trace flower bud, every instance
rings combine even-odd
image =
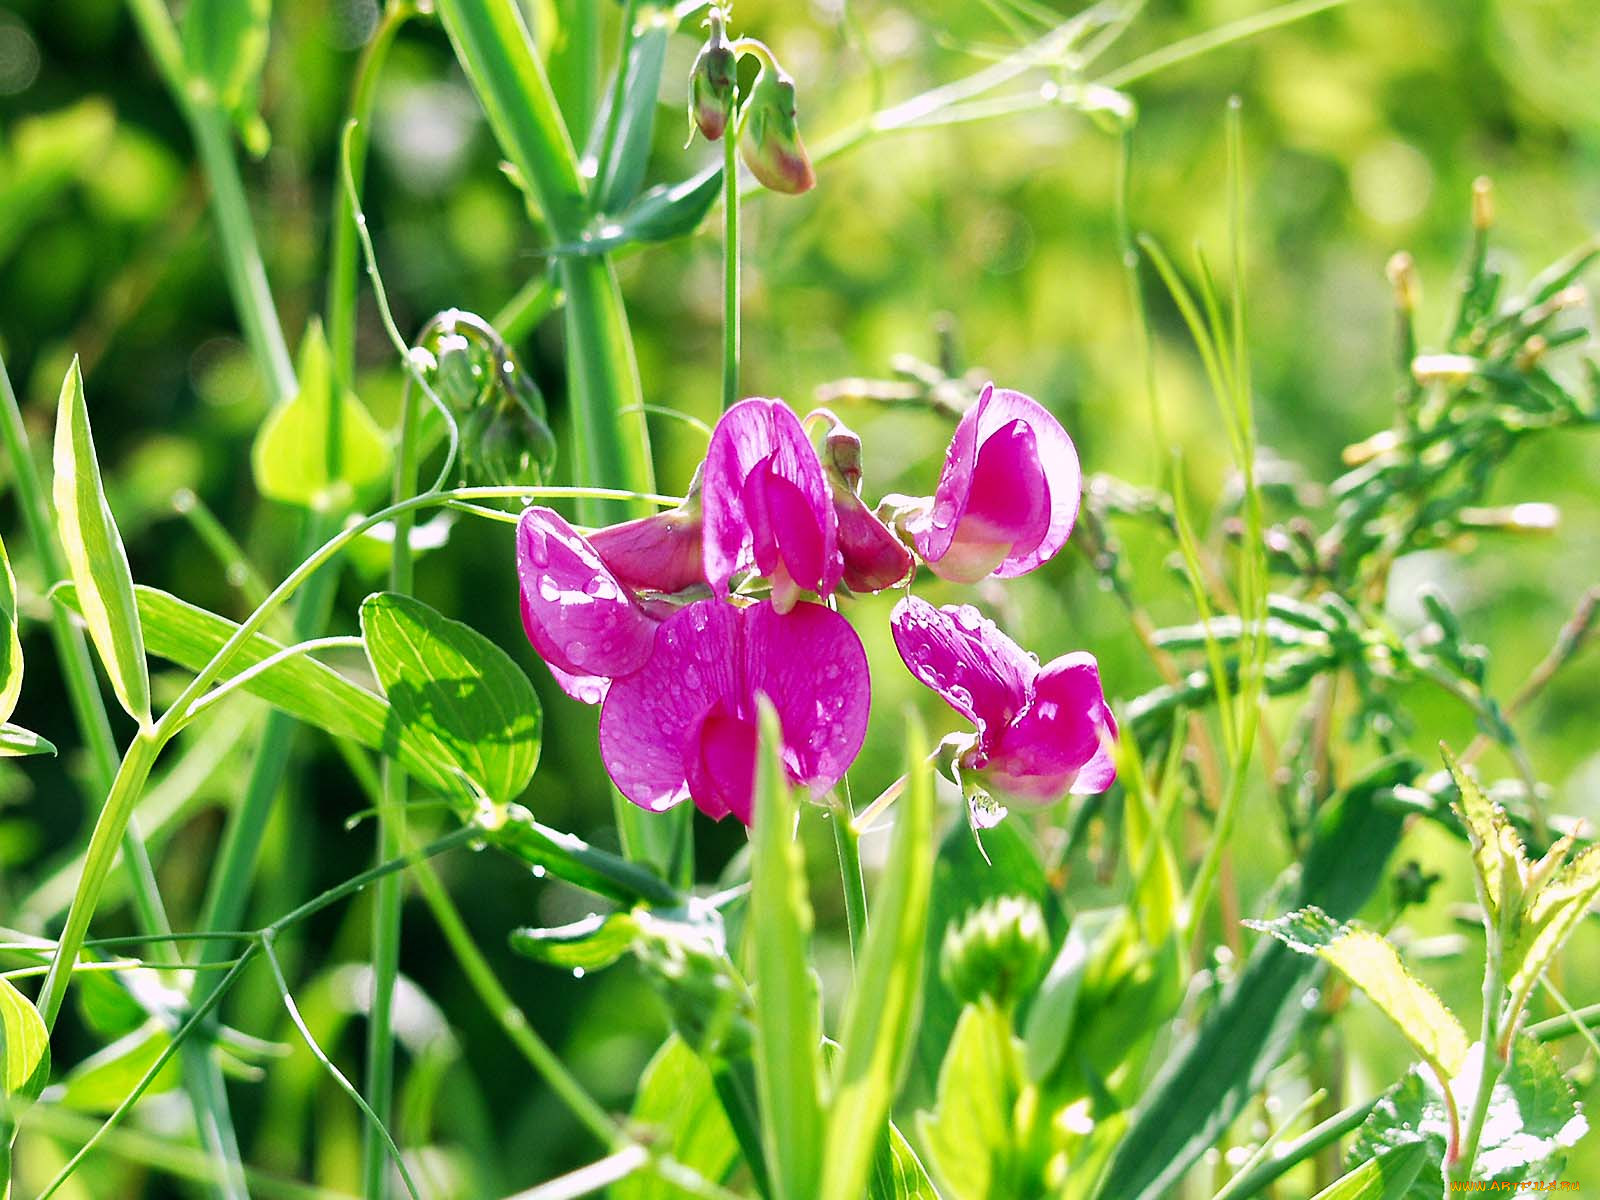
[[[1003,1009],[1011,1009],[1037,985],[1051,956],[1051,943],[1041,909],[1033,899],[1018,895],[991,899],[948,928],[942,944],[940,959],[940,976],[961,1004],[974,1003],[987,994]]]
[[[741,112],[740,150],[751,173],[768,189],[787,194],[800,194],[812,188],[816,182],[813,168],[799,134],[796,116],[796,90],[792,80],[775,62],[764,62]]]
[[[710,32],[696,59],[691,72],[689,94],[689,114],[691,125],[711,141],[720,140],[733,114],[737,71],[737,56],[724,38],[721,13],[713,7],[707,22]]]
[[[464,416],[474,410],[489,380],[479,355],[468,338],[457,331],[440,334],[433,347],[432,381],[437,393],[457,416]]]
[[[474,482],[490,485],[542,484],[548,479],[555,457],[555,441],[549,426],[520,395],[507,391],[495,402],[481,404],[469,414],[462,427],[462,460],[466,473]]]

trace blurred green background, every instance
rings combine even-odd
[[[1585,0],[1360,0],[1137,81],[1130,218],[1184,261],[1197,241],[1223,262],[1227,224],[1223,119],[1228,96],[1243,98],[1251,355],[1261,442],[1317,482],[1338,474],[1341,448],[1387,425],[1396,381],[1388,255],[1409,249],[1423,277],[1422,338],[1443,324],[1467,238],[1469,181],[1487,173],[1496,185],[1495,253],[1514,284],[1600,229],[1600,14]],[[136,577],[237,617],[243,597],[171,503],[187,487],[211,506],[269,579],[290,569],[299,516],[255,497],[248,452],[268,398],[240,339],[189,139],[122,6],[113,0],[8,0],[0,10],[0,344],[43,455],[53,397],[72,353],[82,356],[94,428]],[[847,375],[884,376],[897,353],[935,357],[940,314],[950,314],[962,361],[1051,405],[1076,439],[1086,469],[1151,484],[1159,465],[1113,217],[1119,141],[1079,115],[1059,108],[884,137],[818,166],[819,187],[801,198],[761,195],[745,205],[744,390],[809,405],[817,386]],[[440,30],[424,20],[403,31],[380,89],[366,202],[385,279],[402,331],[453,305],[490,315],[544,266],[537,237]],[[403,1141],[438,1147],[429,1169],[463,1196],[501,1195],[594,1157],[568,1116],[514,1055],[457,975],[425,911],[410,907],[402,968],[412,981]],[[355,58],[378,18],[376,0],[277,0],[261,104],[272,148],[244,170],[273,288],[291,344],[322,303],[337,137]],[[1600,567],[1600,445],[1574,437],[1541,441],[1502,472],[1490,501],[1550,500],[1564,513],[1552,536],[1495,537],[1400,564],[1391,611],[1415,622],[1414,587],[1432,580],[1455,602],[1469,636],[1491,647],[1490,690],[1513,693]],[[738,0],[735,28],[768,40],[799,84],[802,129],[814,150],[874,109],[975,70],[1018,44],[1021,18],[1005,3]],[[561,923],[588,911],[585,897],[486,854],[441,864],[453,892],[516,997],[605,1103],[622,1109],[666,1022],[654,995],[627,964],[579,981],[515,959],[503,947],[512,925]],[[464,521],[418,565],[418,593],[501,641],[525,666],[548,704],[543,763],[527,801],[542,821],[614,845],[591,711],[560,696],[519,632],[508,528]],[[80,753],[41,623],[24,627],[29,670],[17,719],[63,747],[59,760],[0,768],[0,911],[12,925],[45,917],[50,877],[88,835]],[[295,1048],[261,1080],[231,1089],[248,1160],[349,1190],[359,1181],[359,1115],[301,1050],[266,979],[252,976],[229,1004],[229,1022]],[[646,399],[712,421],[718,408],[720,247],[713,220],[702,234],[621,262]],[[345,824],[365,804],[326,743],[308,733],[265,858],[251,920],[263,922],[371,862],[371,823]],[[1045,657],[1083,646],[1099,655],[1109,695],[1126,701],[1158,682],[1116,603],[1072,548],[1033,578],[983,593],[1012,634]],[[190,738],[211,740],[151,800],[145,819],[176,925],[192,923],[226,807],[237,795],[260,714],[244,709]],[[360,1065],[359,964],[366,954],[366,906],[356,902],[285,938],[285,958],[308,1018],[352,1075]],[[1600,673],[1580,665],[1561,676],[1520,722],[1530,753],[1565,810],[1600,822]],[[1153,299],[1160,401],[1204,501],[1226,485],[1227,445],[1175,311]],[[957,720],[911,682],[888,643],[886,597],[851,608],[875,664],[874,727],[854,780],[858,801],[898,773],[900,713],[916,702],[941,733]],[[931,491],[950,427],[932,413],[841,407],[866,440],[866,494]],[[1256,0],[1153,2],[1103,60],[1107,67],[1262,9]],[[1424,828],[1399,850],[1446,875],[1430,906],[1406,918],[1418,937],[1458,933],[1448,906],[1472,897],[1464,848]],[[1349,1099],[1386,1087],[1407,1062],[1400,1037],[1358,1004],[1345,1021]],[[684,141],[680,96],[697,39],[686,30],[671,51],[652,176],[682,179],[720,151]],[[1238,843],[1240,906],[1250,916],[1287,856],[1262,788]],[[399,374],[364,293],[359,393],[386,424],[397,412]],[[1143,597],[1161,622],[1193,619],[1163,546],[1127,531]],[[165,1178],[104,1154],[62,1195],[189,1195]],[[842,911],[823,830],[810,829],[825,974],[843,964]],[[567,445],[558,321],[519,344]],[[651,418],[663,489],[684,487],[704,446],[692,426]],[[1472,716],[1441,693],[1416,692],[1417,747],[1471,739]],[[1475,1014],[1479,944],[1469,931],[1464,954],[1421,966],[1449,1001]],[[1562,981],[1574,1002],[1600,1000],[1600,942],[1591,923],[1569,953]],[[38,574],[8,498],[2,516],[30,616],[44,612]],[[376,552],[344,581],[333,632],[353,632],[356,602],[380,584]],[[738,828],[700,824],[706,879],[744,842]],[[1092,861],[1062,864],[1069,905],[1101,895]],[[180,1134],[185,1110],[178,1093],[141,1110],[147,1129]],[[24,1142],[29,1178],[54,1167],[70,1143]],[[1600,1188],[1600,1150],[1582,1148],[1566,1175]],[[1037,822],[1047,853],[1071,815],[1065,807]],[[551,28],[553,3],[529,4],[536,29]],[[107,913],[96,932],[121,932],[122,913]],[[65,1045],[94,1048],[80,1027]]]

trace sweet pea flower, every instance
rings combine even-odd
[[[523,511],[517,529],[517,561],[523,625],[527,636],[564,692],[585,703],[598,704],[602,701],[612,680],[642,667],[651,654],[658,620],[647,611],[603,560],[595,547],[552,509],[535,506]]]
[[[680,505],[666,511],[602,528],[592,533],[587,540],[603,564],[622,583],[633,590],[673,594],[704,583],[701,504],[696,489],[691,489],[691,495]]]
[[[783,614],[769,600],[742,608],[724,600],[706,599],[681,609],[658,626],[649,659],[636,671],[613,681],[601,712],[599,732],[601,754],[611,778],[630,802],[660,812],[688,798],[717,821],[730,814],[750,824],[758,748],[756,696],[765,694],[776,708],[783,734],[783,760],[789,779],[820,794],[838,782],[861,748],[867,727],[870,687],[866,657],[858,636],[845,618],[818,604],[801,602]]]
[[[1085,652],[1071,652],[1043,666],[970,605],[937,608],[911,595],[899,602],[890,617],[895,644],[911,673],[977,728],[976,738],[957,760],[960,770],[1009,800],[1042,807],[1067,795],[1103,792],[1116,778],[1110,747],[1117,735],[1116,721],[1105,702],[1095,657]]]
[[[917,549],[934,573],[953,582],[973,583],[991,574],[1005,579],[1028,573],[1055,555],[1070,536],[1080,502],[1081,472],[1075,447],[1058,421],[1040,404],[1025,394],[988,385],[957,426],[934,497],[906,519],[905,527]]]
[[[838,546],[843,562],[842,582],[854,593],[877,592],[901,582],[915,565],[908,549],[860,498],[861,470],[861,438],[824,408],[813,413],[832,423],[824,443],[822,459],[835,510]]]
[[[773,605],[780,614],[792,610],[804,590],[830,596],[840,581],[844,566],[837,545],[837,519],[822,465],[796,414],[781,400],[748,398],[724,412],[712,434],[703,476],[704,576],[717,596],[727,596],[731,577],[753,567],[770,580]]]

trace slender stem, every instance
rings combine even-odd
[[[1526,1026],[1523,1032],[1535,1041],[1547,1042],[1588,1030],[1600,1029],[1600,1003],[1575,1008],[1567,1014],[1532,1023]]]
[[[831,818],[845,904],[848,933],[853,962],[858,963],[864,948],[868,917],[866,897],[859,851],[859,836],[854,823],[853,807],[846,778],[844,794],[831,797]]]
[[[1361,1125],[1377,1105],[1378,1099],[1374,1098],[1344,1109],[1323,1121],[1299,1137],[1283,1145],[1273,1157],[1246,1170],[1229,1182],[1226,1192],[1228,1200],[1246,1200],[1261,1193],[1286,1172]]]
[[[737,118],[724,133],[724,288],[722,386],[722,406],[725,411],[739,400],[739,364],[741,352],[739,202],[737,143],[738,137]],[[738,97],[735,86],[734,109],[737,113]]]
[[[1499,1006],[1503,988],[1499,939],[1491,930],[1484,974],[1480,1061],[1475,1095],[1465,1131],[1459,1144],[1452,1144],[1446,1158],[1447,1177],[1452,1183],[1470,1180],[1493,1091],[1506,1065],[1507,1056],[1500,1048]],[[1450,1081],[1441,1073],[1440,1080],[1447,1102],[1450,1097]],[[1514,1029],[1517,1015],[1512,1013],[1506,1027]]]
[[[593,1136],[604,1146],[614,1149],[626,1144],[626,1137],[617,1124],[587,1092],[550,1047],[531,1026],[524,1012],[515,1003],[474,941],[460,913],[437,874],[428,863],[419,863],[414,874],[418,887],[466,979],[511,1042]]]

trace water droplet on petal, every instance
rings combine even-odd
[[[560,598],[562,592],[553,579],[548,576],[543,576],[539,582],[539,594],[546,603],[556,603]]]

